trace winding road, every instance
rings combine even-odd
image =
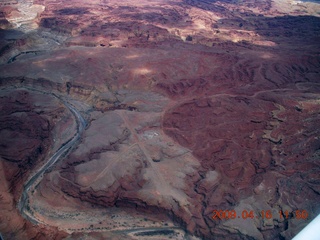
[[[34,223],[37,224],[40,222],[30,214],[27,210],[29,195],[30,190],[34,188],[37,184],[45,172],[57,162],[63,154],[67,153],[74,145],[80,137],[86,126],[86,122],[79,112],[71,105],[65,101],[61,100],[57,95],[51,94],[53,95],[63,102],[66,107],[71,111],[75,118],[77,122],[77,133],[70,139],[59,148],[48,161],[48,162],[41,167],[26,183],[23,190],[18,206],[18,208],[21,213],[25,218]]]
[[[32,192],[40,182],[42,178],[46,171],[52,167],[56,162],[60,160],[62,156],[68,153],[75,145],[80,138],[87,125],[85,120],[77,109],[69,103],[57,95],[52,93],[48,93],[43,91],[29,88],[27,89],[44,93],[52,95],[60,100],[69,110],[74,116],[77,123],[77,132],[58,149],[39,170],[27,180],[24,186],[20,200],[17,206],[22,216],[29,221],[35,224],[43,223],[36,218],[30,210],[29,205],[30,192]],[[158,227],[134,228],[130,229],[120,230],[115,230],[112,232],[119,233],[132,234],[159,235],[172,234],[178,230],[182,230],[184,233],[183,239],[188,239],[188,234],[184,230],[179,227]],[[0,232],[0,240],[4,240],[4,239]]]

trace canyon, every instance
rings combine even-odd
[[[0,230],[3,239],[257,239],[291,239],[320,213],[320,73],[320,6],[318,2],[284,0],[249,1],[233,0],[154,0],[150,1],[78,0],[7,0],[0,3]]]

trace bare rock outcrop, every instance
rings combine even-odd
[[[28,239],[45,239],[41,232],[53,239],[77,239],[85,236],[94,239],[157,239],[164,236],[180,240],[189,234],[206,239],[290,239],[319,213],[319,92],[319,33],[320,29],[319,4],[313,2],[263,1],[204,1],[186,0],[154,1],[46,0],[20,1],[9,0],[0,2],[0,134],[0,192],[0,231],[5,238]],[[30,193],[28,207],[32,215],[40,224],[36,226],[21,217],[16,208],[25,180],[33,173],[77,132],[77,122],[59,99],[73,106],[87,120],[88,125],[74,145],[44,175],[42,180]]]
[[[22,218],[16,207],[16,205],[19,200],[23,185],[31,173],[41,165],[51,150],[56,146],[53,141],[56,133],[54,127],[58,121],[65,122],[65,126],[71,127],[66,120],[71,117],[59,101],[53,97],[25,89],[5,88],[0,91],[1,110],[0,125],[1,140],[0,147],[0,166],[1,178],[0,199],[1,213],[0,230],[5,239],[29,239],[34,238],[39,239],[43,239],[49,236],[52,239],[59,239],[67,234],[43,225],[36,227],[31,223]],[[56,142],[60,145],[64,138],[59,134],[62,138]]]

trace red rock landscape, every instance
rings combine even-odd
[[[0,133],[0,236],[4,239],[267,239],[291,239],[320,213],[320,133],[320,47],[320,5],[316,2],[288,0],[238,1],[155,0],[151,1],[7,0],[0,3]]]

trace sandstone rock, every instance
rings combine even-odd
[[[179,239],[186,231],[204,239],[270,239],[291,238],[319,212],[319,80],[319,5],[306,1],[295,5],[284,1],[156,1],[87,1],[35,0],[31,1],[5,1],[0,3],[0,77],[1,91],[0,144],[1,166],[6,170],[1,179],[1,211],[0,231],[6,238],[29,239],[46,238],[41,232],[53,239],[66,237],[67,233],[57,232],[56,227],[68,232],[68,239],[89,238],[141,239],[145,234],[156,239],[163,238],[160,230],[158,235],[140,230],[135,232],[137,228],[166,228],[164,222],[170,227],[168,236]],[[45,176],[30,195],[30,210],[34,217],[47,225],[34,226],[21,218],[15,208],[25,179],[77,132],[77,121],[50,92],[78,109],[88,122],[88,126],[75,144]],[[255,212],[257,219],[212,219],[213,210],[230,211],[235,209],[241,213],[245,210]],[[293,218],[296,210],[305,210],[310,216],[303,222]],[[262,210],[272,212],[272,219],[262,219]],[[17,89],[7,87],[35,89],[40,92]],[[284,211],[290,212],[290,218],[286,219]]]
[[[31,91],[24,89],[2,89],[0,94],[1,108],[1,122],[0,127],[1,135],[0,162],[1,182],[2,182],[0,191],[1,219],[0,230],[5,239],[30,239],[32,238],[41,239],[48,235],[52,239],[58,239],[67,235],[55,229],[42,225],[36,227],[29,222],[22,218],[16,207],[24,182],[29,176],[30,172],[37,168],[41,164],[53,145],[52,136],[54,132],[54,126],[57,120],[68,116],[64,109],[56,99],[50,96],[44,96],[40,93]]]

